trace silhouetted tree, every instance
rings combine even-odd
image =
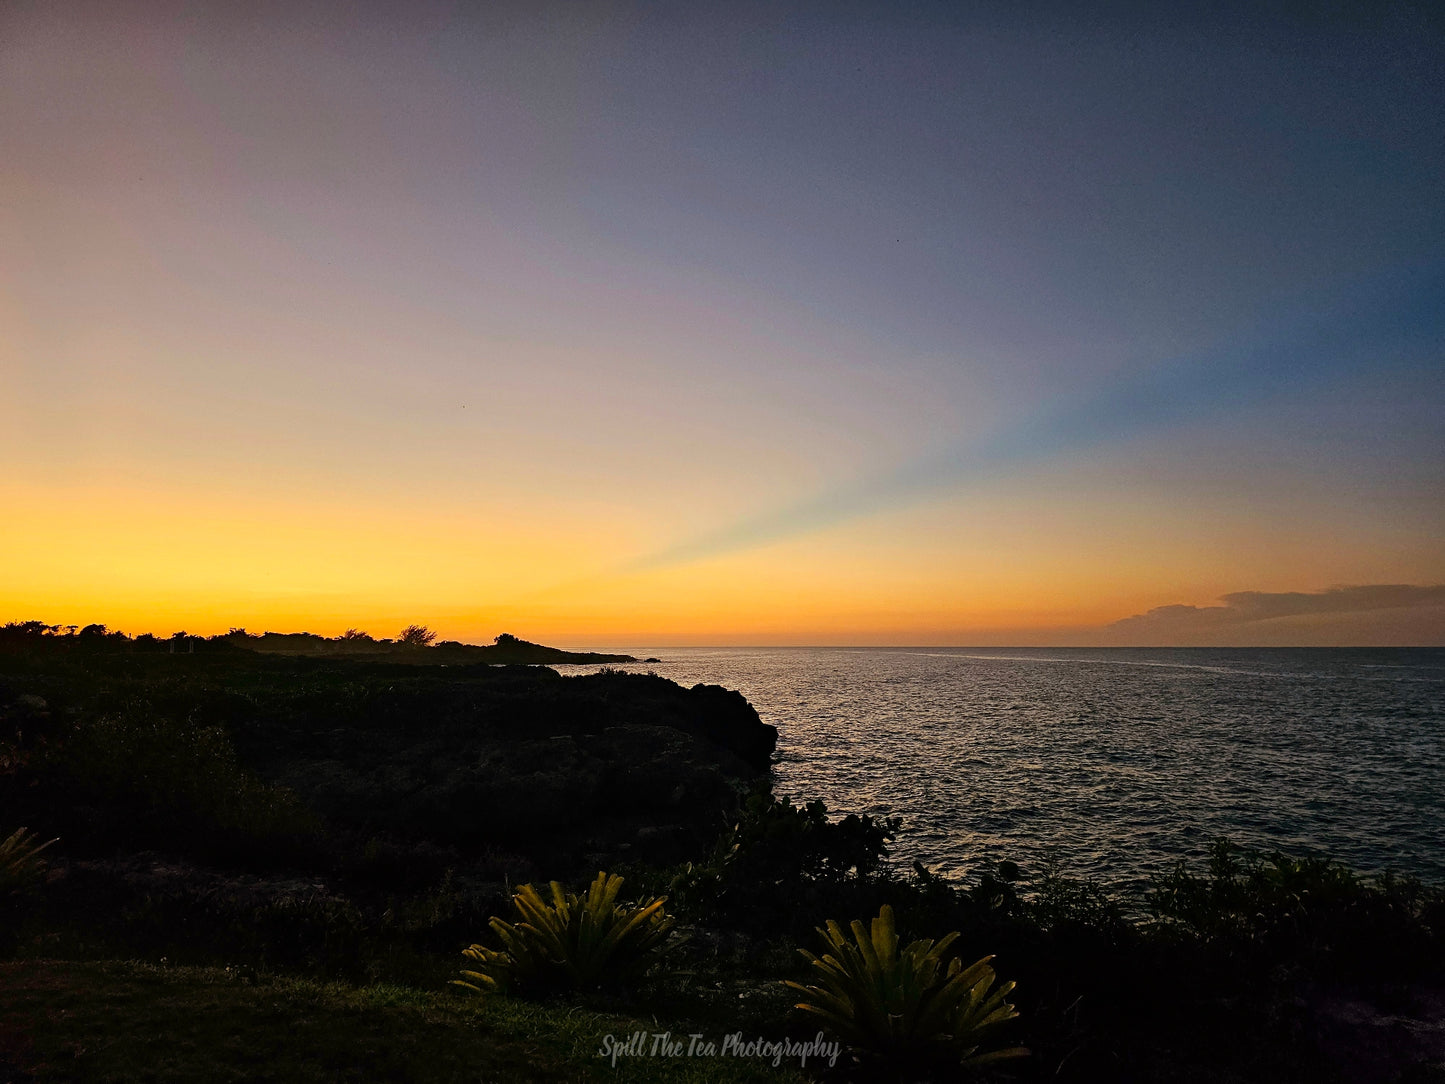
[[[421,625],[409,625],[397,636],[397,642],[405,645],[422,647],[430,644],[436,638],[436,633]]]
[[[51,625],[38,621],[27,621],[23,622],[8,622],[3,626],[3,630],[7,635],[17,638],[36,638],[44,636],[55,635],[59,630],[61,626],[57,625]]]

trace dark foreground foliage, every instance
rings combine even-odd
[[[818,927],[891,913],[902,942],[945,938],[964,964],[987,956],[1018,1011],[996,1038],[1031,1055],[989,1068],[1001,1080],[1440,1081],[1445,1053],[1445,891],[1401,877],[1364,878],[1326,859],[1249,852],[1220,841],[1207,865],[1162,870],[1146,897],[1120,899],[1058,871],[1001,863],[958,881],[887,860],[896,823],[774,798],[765,785],[748,794],[771,750],[771,735],[737,694],[613,671],[567,680],[544,668],[424,666],[362,658],[300,658],[243,651],[88,651],[79,633],[0,644],[0,839],[26,824],[33,840],[61,839],[0,894],[0,956],[12,957],[0,986],[0,1079],[249,1079],[688,1079],[773,1073],[758,1061],[683,1065],[638,1058],[615,1069],[595,1055],[602,1028],[637,1026],[686,1034],[810,1037],[819,1025],[792,1009],[812,977],[797,949],[820,950]],[[556,880],[575,892],[604,868],[625,874],[631,902],[662,898],[686,938],[658,970],[614,976],[534,1007],[491,995],[474,1004],[445,992],[494,916],[511,916],[515,885]],[[909,1062],[846,1058],[806,1074],[844,1080],[899,1075]],[[288,1019],[305,1042],[283,1050]],[[155,1077],[141,1067],[164,1052]]]
[[[93,858],[121,849],[178,851],[201,863],[354,864],[355,841],[394,841],[470,851],[501,848],[570,875],[633,854],[669,862],[707,846],[731,820],[748,785],[766,770],[777,737],[740,695],[711,685],[685,689],[658,676],[611,671],[566,678],[543,666],[424,666],[357,658],[308,658],[237,651],[194,655],[119,651],[88,654],[61,636],[0,645],[0,762],[15,784],[0,794],[0,823],[45,825]]]

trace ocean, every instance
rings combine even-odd
[[[1051,861],[1063,875],[1090,878],[1115,887],[1138,886],[1183,858],[1201,858],[1220,835],[1253,847],[1333,856],[1364,872],[1393,871],[1445,883],[1445,649],[1292,649],[648,648],[634,652],[661,660],[629,667],[689,684],[703,682],[738,689],[779,732],[774,790],[797,800],[822,799],[833,812],[897,816],[903,827],[893,847],[895,859],[964,879],[1003,858],[1036,872]]]

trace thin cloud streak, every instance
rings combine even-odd
[[[1445,261],[1383,273],[1273,326],[1244,343],[1163,364],[1081,403],[1059,405],[986,440],[965,443],[917,460],[890,473],[863,480],[655,551],[623,566],[622,572],[643,572],[673,567],[758,547],[918,501],[960,484],[1176,426],[1192,424],[1242,407],[1287,396],[1306,386],[1312,391],[1368,367],[1372,373],[1438,362],[1445,331]]]

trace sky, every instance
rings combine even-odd
[[[487,642],[500,631],[576,648],[657,644],[1445,644],[1445,22],[1426,5],[1333,6],[1328,15],[1119,4],[1087,16],[1067,5],[856,4],[8,3],[0,14],[0,619],[105,624],[130,631],[394,631],[415,621],[460,641]]]

